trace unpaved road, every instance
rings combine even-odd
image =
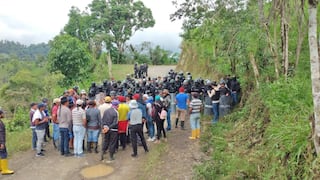
[[[155,144],[152,142],[148,142],[150,152],[145,154],[142,147],[138,147],[138,158],[133,158],[130,156],[132,152],[131,146],[127,146],[127,149],[123,151],[119,150],[115,156],[116,160],[112,163],[107,165],[114,168],[114,172],[107,176],[94,179],[97,180],[112,179],[110,180],[130,179],[134,180],[139,179],[178,179],[185,180],[192,179],[193,172],[191,167],[201,161],[201,157],[199,144],[199,140],[189,140],[190,131],[189,122],[186,123],[187,130],[183,131],[183,130],[173,128],[172,131],[168,132],[168,140],[165,145],[166,146],[165,151],[156,157],[151,169],[147,172],[145,170],[149,160],[153,158],[154,153],[161,144]],[[11,169],[15,170],[15,174],[10,176],[0,176],[0,179],[11,180],[76,180],[85,179],[80,173],[81,169],[103,163],[106,163],[99,161],[100,155],[98,154],[85,154],[85,157],[81,158],[71,157],[64,157],[60,156],[58,151],[54,150],[51,141],[46,146],[46,157],[35,157],[35,151],[29,151],[14,155],[9,161]],[[166,75],[169,70],[176,68],[173,66],[150,66],[149,71],[150,77],[154,77]],[[172,121],[174,121],[174,115],[172,115]]]

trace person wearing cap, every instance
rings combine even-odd
[[[60,105],[60,98],[55,98],[53,101],[53,105],[51,111],[52,120],[53,126],[53,144],[55,149],[58,149],[58,145],[57,144],[59,141],[60,132],[59,131],[59,123],[57,119],[57,112]]]
[[[197,138],[200,138],[200,120],[201,114],[200,114],[203,108],[203,106],[202,102],[199,98],[199,94],[195,92],[195,93],[192,94],[192,99],[189,105],[190,123],[190,124],[192,131],[192,135],[188,138],[193,140]]]
[[[32,131],[32,149],[35,150],[36,150],[37,137],[36,130],[35,132],[36,127],[33,121],[32,122],[33,116],[34,114],[37,109],[37,104],[35,103],[31,103],[30,106],[29,116],[30,120],[30,127]]]
[[[105,110],[106,110],[112,107],[111,101],[112,101],[111,97],[110,96],[106,96],[104,99],[104,103],[99,106],[98,109],[99,109],[101,118],[103,117]]]
[[[182,130],[184,130],[185,129],[184,124],[186,116],[186,113],[189,102],[189,98],[187,94],[185,94],[185,89],[182,87],[179,88],[179,92],[176,96],[175,100],[177,107],[177,115],[175,124],[175,128],[177,128],[179,120],[181,121],[181,123],[180,125]]]
[[[36,147],[37,153],[36,155],[37,157],[44,156],[42,148],[42,145],[44,142],[45,131],[48,120],[48,118],[45,114],[44,109],[45,111],[46,106],[44,103],[40,103],[38,104],[38,108],[35,112],[33,116],[32,122],[34,123],[36,127],[37,141],[37,149]]]
[[[7,151],[6,146],[6,134],[5,125],[2,120],[4,117],[4,113],[0,108],[0,170],[2,175],[7,175],[14,174],[14,171],[8,169]]]
[[[129,120],[131,140],[133,151],[132,157],[137,157],[137,137],[139,136],[141,140],[141,142],[144,148],[145,152],[149,152],[144,136],[143,131],[142,117],[143,119],[141,108],[140,110],[136,100],[131,100],[129,104],[130,110],[130,111],[128,114],[128,120]]]
[[[118,133],[120,142],[120,146],[121,144],[123,151],[126,147],[126,141],[127,139],[126,134],[127,136],[128,123],[127,116],[130,110],[129,106],[130,105],[126,104],[126,98],[123,96],[119,96],[118,99],[120,103],[118,109],[119,116],[118,127]]]
[[[103,156],[107,149],[109,149],[109,153],[110,161],[113,161],[114,159],[114,154],[116,149],[116,145],[118,141],[118,128],[119,112],[118,114],[119,101],[117,100],[112,100],[112,107],[108,109],[104,112],[103,119],[102,117],[101,122],[102,132],[104,137],[103,139],[103,143],[101,155],[101,160],[105,159],[104,158]]]
[[[214,124],[218,122],[219,118],[219,111],[220,95],[220,91],[218,86],[216,82],[213,82],[211,83],[212,89],[211,91],[208,90],[207,92],[212,101],[213,114],[214,116],[212,120],[212,124]]]
[[[76,102],[76,109],[75,107],[72,111],[72,119],[74,138],[74,155],[78,157],[82,157],[83,155],[83,141],[85,134],[86,118],[86,114],[84,110],[82,108],[83,101],[79,99]]]
[[[87,150],[90,154],[91,152],[92,144],[96,145],[94,146],[95,153],[98,153],[98,140],[101,124],[101,116],[100,112],[96,107],[96,103],[94,100],[90,100],[88,104],[89,106],[87,110],[86,111],[87,129]]]
[[[70,151],[69,150],[69,131],[72,129],[68,129],[71,127],[72,119],[71,120],[72,116],[71,111],[69,107],[69,101],[67,97],[62,97],[61,99],[61,103],[58,109],[57,115],[58,115],[57,117],[59,124],[60,138],[61,136],[60,147],[60,152],[62,156],[66,156],[67,157],[71,155]]]

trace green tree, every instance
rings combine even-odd
[[[116,62],[119,63],[123,55],[125,47],[125,43],[130,39],[135,32],[149,27],[153,27],[155,23],[150,9],[144,6],[143,2],[139,1],[135,2],[134,1],[120,0],[93,0],[91,4],[89,5],[91,13],[91,24],[93,25],[92,29],[95,34],[102,34],[102,39],[106,44],[106,49],[111,49],[111,46],[116,46],[118,50],[118,56]]]
[[[62,83],[66,86],[76,82],[80,82],[87,77],[88,71],[90,64],[91,57],[87,50],[87,45],[76,38],[69,35],[62,34],[55,37],[54,40],[50,42],[51,48],[49,55],[49,68],[51,72],[59,71],[65,76]]]

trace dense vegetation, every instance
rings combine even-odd
[[[46,58],[50,49],[49,45],[45,43],[36,44],[32,44],[28,46],[22,44],[18,42],[11,41],[5,40],[0,40],[0,56],[2,56],[2,58],[10,58],[10,56],[15,56],[20,59],[23,60],[34,60],[41,57]]]
[[[218,80],[227,74],[233,74],[239,76],[242,86],[242,99],[238,108],[234,110],[234,113],[224,119],[216,126],[206,127],[206,134],[203,138],[203,150],[210,155],[211,159],[196,167],[197,178],[204,179],[306,179],[319,177],[318,162],[313,145],[311,128],[309,120],[313,110],[311,88],[309,50],[307,34],[308,30],[308,6],[306,1],[286,0],[274,0],[270,1],[256,0],[243,1],[239,0],[219,0],[215,1],[203,0],[191,0],[180,4],[176,1],[177,11],[171,16],[172,20],[179,18],[184,18],[184,28],[181,58],[179,62],[180,69]]]

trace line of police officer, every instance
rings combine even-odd
[[[191,73],[187,72],[185,75],[182,71],[176,73],[172,68],[166,76],[162,77],[152,78],[151,77],[145,78],[133,78],[133,75],[128,74],[125,80],[121,81],[109,81],[105,80],[101,85],[97,85],[96,83],[92,83],[88,93],[89,99],[94,100],[96,99],[96,95],[103,93],[105,95],[111,95],[132,96],[135,94],[141,94],[141,98],[143,94],[147,94],[154,97],[160,93],[163,89],[167,89],[169,92],[172,100],[171,105],[171,112],[175,113],[175,96],[178,92],[178,89],[183,86],[187,94],[195,93],[199,93],[200,96],[205,106],[204,115],[213,115],[212,106],[213,97],[210,98],[207,92],[212,90],[214,86],[218,86],[221,88],[215,81],[205,80],[201,78],[193,80]],[[241,88],[240,89],[240,84],[235,76],[231,78],[229,74],[228,76],[221,80],[219,84],[225,84],[223,89],[223,93],[219,93],[220,105],[223,109],[223,107],[227,108],[226,112],[238,103],[239,99],[238,99]],[[214,98],[218,97],[216,96]]]

